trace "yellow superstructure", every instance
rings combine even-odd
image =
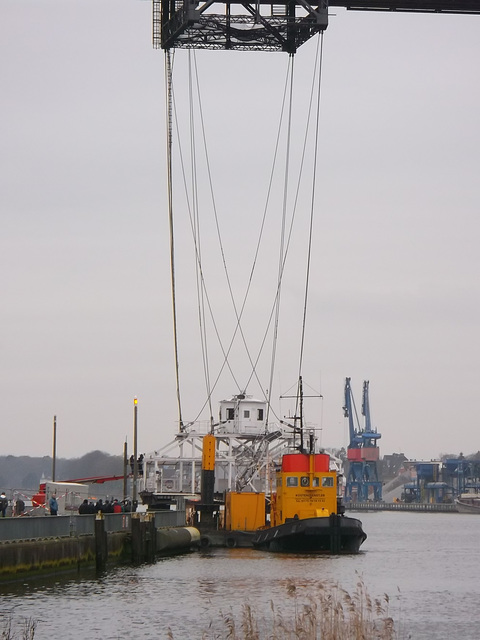
[[[329,470],[329,456],[325,454],[288,454],[283,457],[281,470],[277,473],[276,486],[276,491],[272,497],[271,516],[273,527],[282,524],[288,519],[303,519],[317,517],[327,517],[331,514],[337,514],[337,472]]]

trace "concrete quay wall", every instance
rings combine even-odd
[[[157,526],[162,517],[124,516],[119,514],[118,518],[86,516],[31,518],[0,518],[0,580],[12,580],[44,574],[78,570],[90,567],[102,570],[110,563],[137,563],[153,561],[156,555],[183,552],[200,543],[200,533],[194,528],[182,527]]]
[[[100,541],[93,535],[87,535],[76,537],[53,538],[4,542],[0,544],[0,580],[15,579],[26,576],[31,577],[42,574],[48,574],[66,571],[78,570],[89,567],[103,568],[109,562],[128,561],[129,544],[127,544],[129,533],[117,533],[105,534],[105,540]],[[102,547],[99,551],[99,542]]]

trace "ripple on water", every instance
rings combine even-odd
[[[124,640],[167,638],[167,630],[171,627],[175,640],[194,640],[202,638],[202,630],[222,628],[222,615],[231,613],[238,617],[244,603],[252,604],[260,619],[271,620],[271,601],[286,616],[294,612],[295,604],[327,583],[337,583],[351,593],[359,581],[363,581],[370,595],[382,597],[385,592],[390,596],[390,611],[405,638],[441,640],[461,634],[462,640],[477,640],[480,621],[477,611],[480,589],[477,573],[480,557],[480,518],[450,514],[385,513],[361,515],[368,538],[361,553],[355,556],[294,556],[270,554],[246,549],[219,549],[162,559],[153,564],[139,567],[118,567],[99,576],[91,573],[2,587],[2,612],[20,622],[25,616],[39,622],[34,640]]]

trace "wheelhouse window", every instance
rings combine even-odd
[[[286,480],[286,483],[287,487],[297,487],[298,485],[298,477],[294,476],[288,476]]]
[[[309,478],[308,476],[302,476],[301,479],[301,486],[303,487],[307,487],[310,485]]]
[[[226,410],[227,420],[234,420],[234,408],[227,408]]]
[[[314,477],[313,479],[312,486],[314,487],[318,487],[320,486],[319,477]]]
[[[334,481],[333,477],[322,477],[322,487],[333,487],[334,485]]]
[[[263,421],[264,417],[264,409],[262,408],[257,410],[257,420],[259,421]]]
[[[250,417],[250,411],[248,410],[244,410],[244,417],[245,419],[249,419]]]

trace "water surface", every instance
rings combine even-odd
[[[480,518],[475,515],[420,513],[382,512],[358,514],[368,535],[360,554],[352,556],[279,555],[245,549],[214,549],[158,560],[155,564],[138,567],[118,567],[100,576],[90,573],[1,587],[2,611],[18,622],[27,616],[37,621],[36,640],[77,640],[166,639],[170,628],[176,640],[200,640],[203,630],[222,628],[221,615],[232,612],[239,620],[243,603],[247,602],[255,608],[259,618],[271,619],[271,601],[287,617],[308,593],[315,593],[326,581],[337,583],[351,593],[361,579],[372,597],[382,597],[386,592],[390,599],[389,609],[403,638],[440,640],[457,636],[465,640],[480,639],[480,580]]]

